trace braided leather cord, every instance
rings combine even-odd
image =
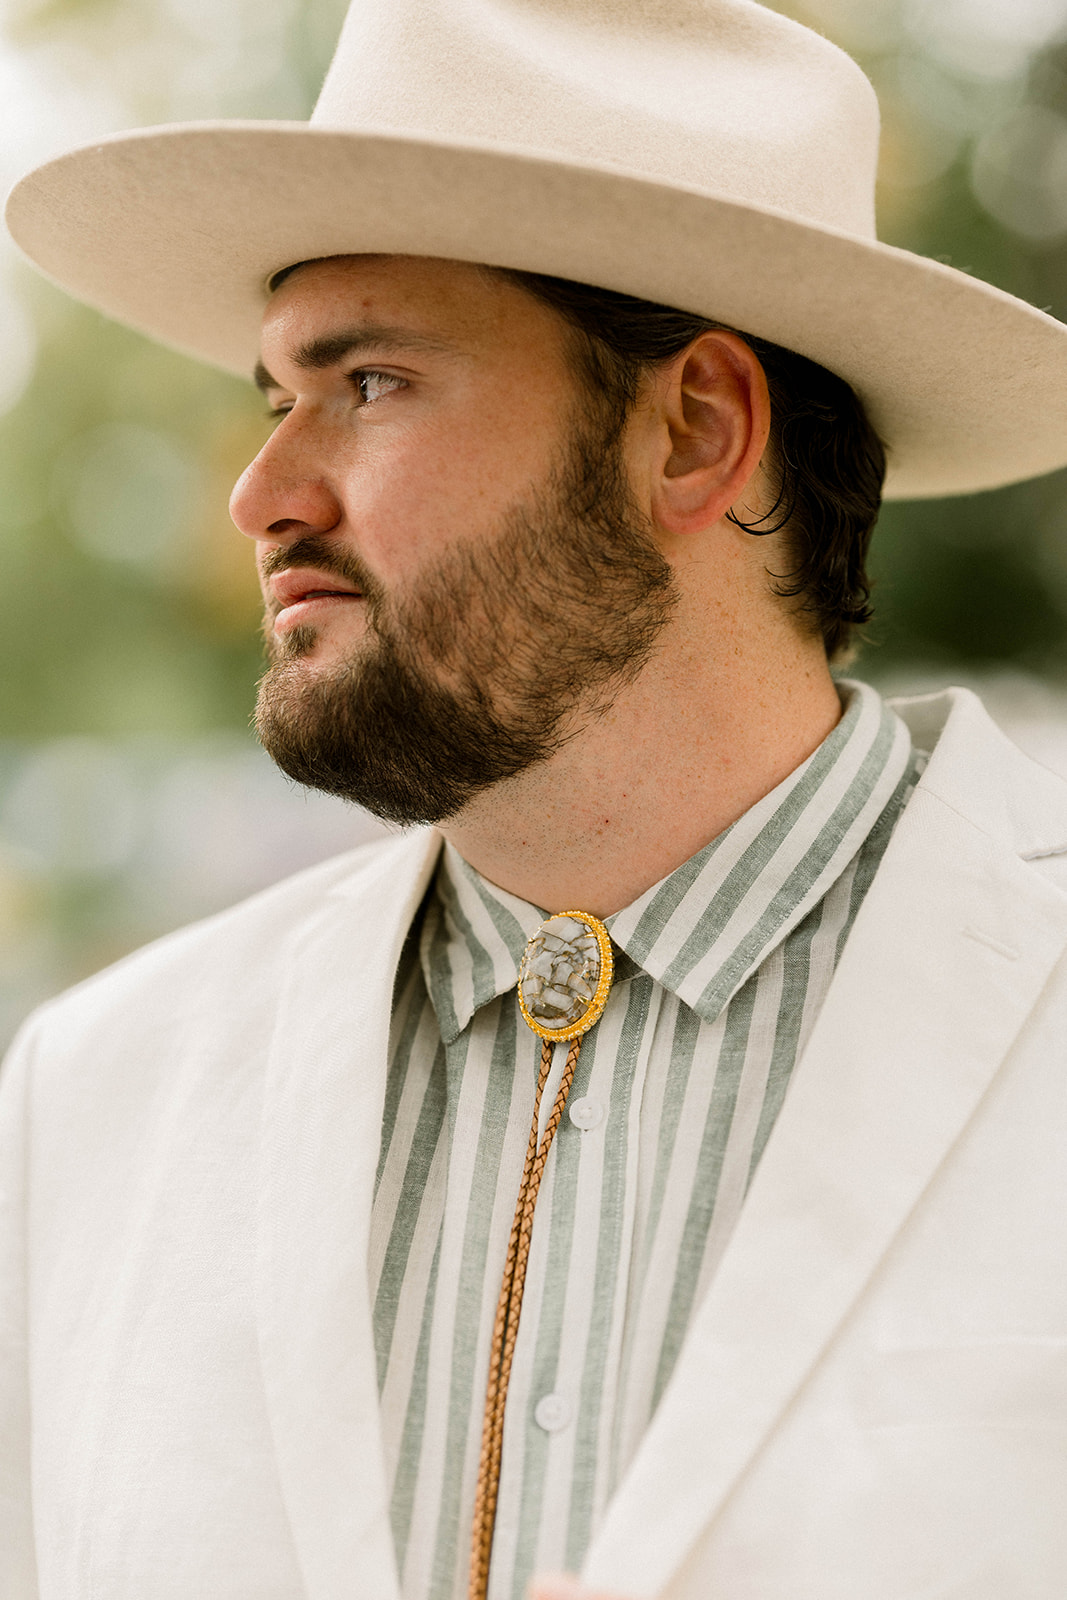
[[[490,1561],[499,1486],[506,1398],[518,1329],[537,1196],[547,1157],[563,1113],[581,1046],[580,1035],[571,1040],[565,1067],[543,1138],[537,1145],[541,1100],[553,1058],[554,1044],[544,1039],[534,1110],[521,1184],[512,1225],[492,1339],[472,1532],[469,1600],[486,1600]]]

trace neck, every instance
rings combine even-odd
[[[820,645],[787,628],[758,648],[721,648],[713,656],[701,628],[691,650],[678,643],[657,655],[603,713],[575,719],[565,743],[550,759],[480,797],[441,829],[465,859],[492,883],[545,910],[581,909],[603,918],[624,907],[696,853],[784,779],[816,749],[840,719],[841,705]]]

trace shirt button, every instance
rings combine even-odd
[[[604,1115],[604,1108],[598,1100],[588,1097],[583,1097],[570,1104],[569,1113],[572,1123],[583,1131],[588,1131],[598,1126]]]
[[[571,1418],[571,1405],[561,1394],[551,1393],[542,1397],[535,1408],[534,1416],[537,1423],[545,1432],[554,1433],[566,1427]]]

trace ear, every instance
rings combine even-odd
[[[657,524],[668,533],[684,535],[704,530],[719,521],[741,498],[757,472],[770,432],[770,404],[765,373],[756,355],[739,335],[717,329],[703,334],[657,373],[654,407],[658,419],[657,469],[652,487],[652,513]],[[748,513],[759,511],[754,483]]]

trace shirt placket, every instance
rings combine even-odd
[[[586,1049],[536,1209],[529,1271],[507,1407],[499,1502],[489,1589],[490,1600],[504,1600],[521,1589],[528,1571],[566,1565],[574,1542],[585,1543],[592,1520],[608,1493],[594,1476],[610,1427],[610,1410],[616,1384],[635,1227],[641,1111],[650,1047],[663,991],[644,975],[619,984]]]

